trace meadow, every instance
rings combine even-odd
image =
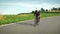
[[[34,19],[35,18],[33,13],[31,14],[26,14],[14,15],[0,15],[0,25],[4,24],[15,23],[21,21]],[[43,12],[41,13],[40,14],[41,18],[43,18],[53,16],[60,16],[60,13],[55,13],[51,12],[53,13],[49,12]]]

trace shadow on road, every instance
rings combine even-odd
[[[26,25],[33,26],[35,24],[24,23],[17,23],[15,24]]]

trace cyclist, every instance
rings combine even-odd
[[[35,24],[34,25],[38,24],[40,20],[40,12],[37,10],[36,9],[34,13],[35,19]]]

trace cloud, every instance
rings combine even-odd
[[[35,10],[37,8],[39,10],[40,8],[44,8],[44,9],[51,9],[52,7],[60,7],[60,4],[49,4],[49,3],[41,3],[41,4],[30,4],[30,3],[22,3],[20,2],[20,3],[0,3],[0,6],[1,7],[0,10],[2,13],[4,13],[4,14],[8,14],[8,13],[13,14],[14,13],[14,14],[23,13],[23,12],[31,12],[32,10]],[[2,6],[2,7],[1,6]]]
[[[30,7],[28,8],[33,7],[33,8],[36,7],[37,8],[38,7],[42,8],[47,7],[47,8],[52,7],[60,7],[60,4],[53,4],[55,5],[47,3],[35,4],[23,3],[0,3],[0,5],[9,6],[19,6],[26,7]]]

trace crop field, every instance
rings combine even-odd
[[[34,14],[22,14],[20,15],[0,15],[0,25],[4,24],[15,23],[21,21],[34,19],[35,18]],[[60,13],[40,13],[40,16],[41,18],[53,16],[60,16]]]

